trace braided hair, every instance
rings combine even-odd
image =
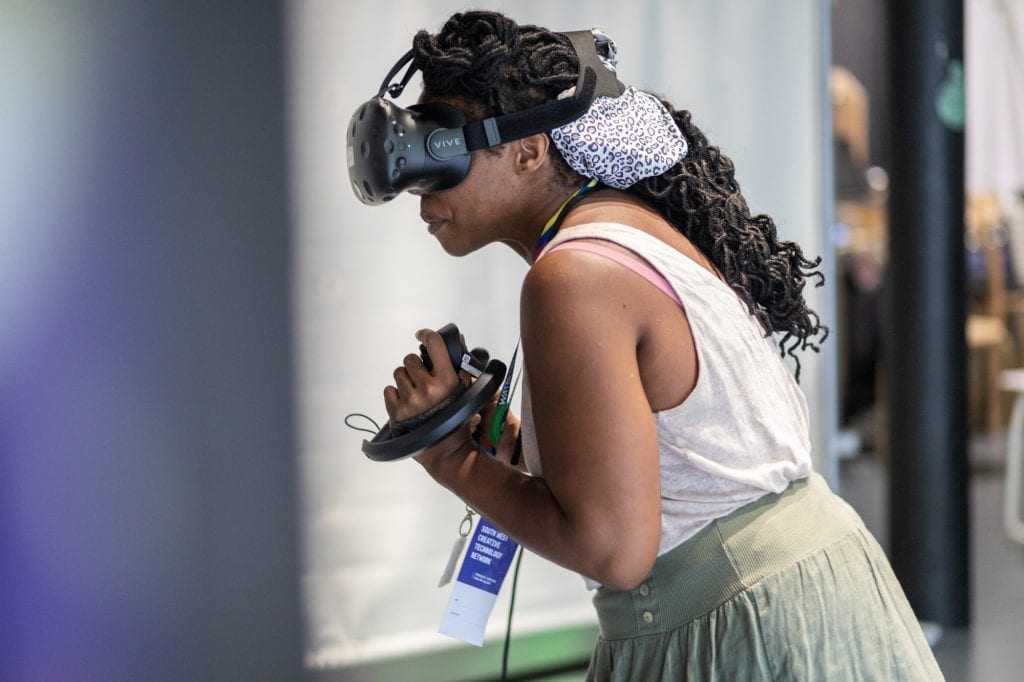
[[[624,190],[653,208],[706,255],[768,333],[779,333],[780,352],[795,359],[798,379],[800,364],[796,350],[817,350],[829,331],[806,303],[802,290],[811,277],[822,287],[825,278],[817,269],[822,259],[808,260],[797,243],[779,239],[774,221],[765,214],[752,215],[740,191],[733,162],[694,125],[689,111],[675,109],[670,102],[662,100],[689,144],[688,155],[663,174],[642,180]],[[414,65],[422,72],[424,96],[457,98],[469,117],[482,118],[518,112],[555,99],[561,92],[576,84],[580,64],[568,37],[534,25],[521,25],[497,12],[475,11],[454,14],[436,35],[420,30],[413,39]],[[582,180],[564,161],[553,144],[548,149],[560,177],[575,182]]]

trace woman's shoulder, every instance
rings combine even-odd
[[[628,321],[645,292],[638,289],[636,279],[628,270],[606,256],[593,251],[574,248],[548,249],[529,269],[524,279],[521,292],[521,313],[550,323],[565,322],[572,318],[579,323],[584,316],[603,324]],[[580,241],[618,248],[616,244],[592,233],[584,233]]]
[[[554,252],[579,250],[595,253],[614,251],[626,256],[620,262],[629,261],[644,262],[668,278],[661,268],[674,273],[692,273],[696,268],[724,283],[724,279],[711,260],[684,235],[667,222],[640,224],[608,220],[580,223],[564,228],[545,251],[555,256]]]
[[[639,328],[655,313],[665,313],[662,301],[676,303],[648,284],[659,278],[658,272],[647,266],[646,249],[628,239],[618,238],[623,231],[644,236],[629,226],[607,223],[593,223],[570,228],[565,235],[560,235],[526,273],[521,292],[521,313],[551,325],[564,323],[622,325]],[[637,276],[644,268],[651,273],[642,277]]]
[[[575,249],[556,249],[544,254],[533,263],[524,278],[522,291],[524,302],[552,300],[552,304],[562,301],[568,303],[581,297],[600,295],[602,291],[609,283],[609,274],[607,264],[600,258],[590,253]],[[595,237],[585,237],[584,241],[594,241]]]

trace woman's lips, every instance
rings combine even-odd
[[[435,233],[447,222],[443,218],[432,216],[421,215],[421,217],[428,227],[428,231],[431,235]]]

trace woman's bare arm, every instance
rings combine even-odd
[[[579,254],[555,254],[537,264],[529,273],[523,288],[522,337],[530,380],[534,419],[543,467],[543,478],[530,477],[504,464],[514,443],[514,428],[501,443],[497,460],[476,448],[468,426],[417,457],[432,476],[525,546],[546,558],[608,586],[623,589],[634,587],[647,575],[656,557],[660,535],[660,486],[657,436],[651,411],[639,377],[636,356],[639,326],[629,300],[650,293],[634,285],[626,272],[602,266]],[[432,353],[443,354],[443,343],[436,333],[424,331],[419,337]]]

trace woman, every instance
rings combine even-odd
[[[468,176],[451,189],[420,194],[421,216],[446,252],[461,257],[495,241],[507,244],[531,264],[521,291],[521,330],[525,370],[522,424],[510,417],[493,458],[473,439],[478,418],[416,458],[429,474],[530,550],[582,575],[594,590],[601,630],[588,674],[591,679],[647,680],[706,679],[936,679],[942,676],[883,554],[856,516],[811,469],[806,403],[771,339],[777,333],[784,355],[815,346],[827,333],[802,297],[807,279],[820,276],[795,243],[779,240],[771,218],[750,213],[735,181],[732,163],[692,124],[690,114],[647,94],[629,88],[620,98],[599,98],[579,121],[473,154]],[[519,111],[567,96],[577,81],[579,62],[567,37],[487,11],[454,14],[437,35],[419,32],[413,40],[413,63],[424,73],[423,101],[452,104],[472,120]],[[428,371],[417,355],[408,355],[383,394],[392,424],[420,415],[452,394],[460,380],[445,361]],[[426,329],[416,334],[434,359],[446,357],[443,340]],[[529,474],[510,465],[519,438]],[[605,57],[614,69],[614,48]]]

